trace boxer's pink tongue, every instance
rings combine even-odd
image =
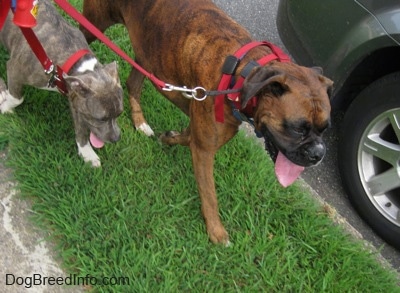
[[[104,146],[104,142],[96,136],[91,132],[90,133],[90,142],[93,147],[98,148],[102,148]]]
[[[289,160],[280,152],[278,152],[278,155],[275,164],[275,172],[278,180],[283,187],[286,187],[292,184],[300,175],[304,168],[303,166],[300,166],[293,163]]]

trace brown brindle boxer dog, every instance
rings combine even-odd
[[[170,84],[192,88],[200,86],[208,90],[217,90],[221,76],[221,70],[227,57],[252,40],[248,32],[228,16],[210,0],[85,0],[83,13],[101,31],[116,23],[122,23],[127,27],[137,62],[144,68],[162,80]],[[322,76],[320,70],[313,68],[305,68],[289,62],[281,62],[273,61],[264,66],[255,66],[245,79],[239,98],[243,109],[254,95],[257,99],[251,115],[254,119],[255,129],[264,136],[272,153],[278,152],[275,164],[277,175],[284,185],[290,184],[299,174],[299,166],[310,166],[320,163],[325,153],[325,146],[321,137],[330,122],[330,104],[327,92],[333,84],[330,80]],[[188,99],[178,92],[163,92],[166,97],[190,117],[190,125],[181,133],[169,131],[160,137],[163,142],[170,145],[178,144],[189,146],[191,150],[194,171],[202,204],[202,210],[211,242],[229,244],[229,237],[219,217],[213,172],[214,157],[219,148],[229,141],[237,132],[241,122],[233,115],[232,102],[225,98],[222,105],[224,123],[216,122],[214,96],[209,96],[203,101]],[[132,119],[135,127],[150,136],[153,132],[144,119],[140,104],[140,95],[144,77],[137,70],[133,69],[127,81],[132,111]],[[233,75],[238,78],[242,71],[251,60],[257,60],[271,53],[269,46],[258,46],[247,53],[240,62]],[[93,42],[94,38],[89,32],[81,28],[89,41]]]

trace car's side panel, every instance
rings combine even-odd
[[[400,46],[400,1],[396,0],[387,0],[383,1],[379,0],[356,0],[356,2],[370,13],[375,16],[382,26],[389,36],[390,35]]]
[[[278,13],[278,28],[282,40],[297,61],[306,65],[317,65],[323,67],[326,75],[335,81],[335,94],[342,86],[353,70],[366,56],[379,49],[398,45],[393,40],[389,38],[381,25],[376,18],[354,1],[342,0],[333,1],[307,0],[281,0]],[[292,26],[288,29],[283,29],[283,20],[280,24],[281,15],[286,15],[285,26]],[[299,46],[300,41],[303,51],[296,55],[296,50]],[[293,43],[293,33],[297,36]]]

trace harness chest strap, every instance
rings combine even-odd
[[[264,42],[252,42],[247,44],[235,52],[235,54],[227,57],[222,69],[222,76],[218,87],[218,91],[223,91],[229,88],[236,89],[240,89],[243,85],[244,80],[255,66],[262,66],[274,60],[277,60],[281,62],[289,62],[290,58],[278,47],[268,42],[262,41]],[[256,61],[250,61],[243,69],[240,76],[234,85],[231,85],[236,69],[243,58],[249,51],[258,46],[267,46],[271,49],[272,53],[265,56]],[[240,101],[239,97],[240,93],[236,92],[228,95],[223,94],[216,96],[214,105],[215,109],[215,117],[217,122],[224,123],[224,101],[226,96],[235,103],[238,109],[241,109]],[[246,108],[247,109],[254,108],[257,102],[255,97],[253,97]]]
[[[90,50],[84,49],[79,50],[72,55],[61,67],[57,65],[55,66],[52,61],[47,55],[43,47],[32,29],[24,27],[20,27],[21,31],[31,48],[33,52],[41,64],[44,69],[45,73],[50,75],[48,86],[52,87],[56,86],[59,91],[63,94],[67,94],[67,90],[63,76],[64,73],[68,73],[73,66],[79,60],[85,55],[90,53]]]

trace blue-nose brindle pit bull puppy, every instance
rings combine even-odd
[[[249,33],[229,17],[210,0],[84,0],[84,15],[97,27],[102,31],[117,22],[126,25],[135,54],[136,61],[148,71],[169,84],[191,88],[201,86],[208,90],[217,90],[221,76],[221,70],[227,56],[231,55],[244,45],[253,41]],[[271,152],[278,152],[275,164],[277,176],[286,184],[291,181],[299,166],[307,167],[317,164],[324,158],[325,148],[321,135],[330,123],[330,104],[328,92],[333,82],[321,75],[321,71],[315,68],[305,68],[290,62],[280,62],[274,61],[262,66],[255,66],[245,80],[239,97],[244,108],[249,99],[256,95],[257,101],[252,114],[256,130],[264,136]],[[163,142],[170,145],[179,144],[190,147],[194,170],[202,205],[202,211],[206,224],[208,234],[212,242],[217,243],[229,244],[229,237],[220,219],[213,175],[213,165],[216,152],[236,134],[241,123],[233,114],[231,102],[226,98],[223,105],[224,123],[216,122],[214,101],[215,97],[209,96],[204,101],[188,100],[180,92],[163,92],[161,93],[190,117],[190,123],[187,129],[180,133],[171,130],[160,137]],[[148,135],[154,135],[143,116],[140,105],[140,96],[144,76],[134,69],[127,80],[134,126]],[[240,62],[235,74],[237,79],[247,64],[271,53],[267,46],[258,46],[250,51]],[[95,38],[86,30],[82,29],[87,39],[92,42]]]
[[[85,161],[96,167],[101,165],[100,160],[91,146],[98,148],[103,146],[104,142],[117,142],[120,137],[120,130],[115,120],[123,112],[123,96],[117,70],[117,66],[115,62],[103,66],[91,52],[85,55],[72,67],[64,78],[68,92],[67,96],[73,117],[78,151]],[[0,79],[0,113],[12,112],[14,108],[23,102],[22,89],[24,84],[48,90],[55,89],[47,87],[49,76],[45,74],[42,66],[29,46],[20,30],[12,21],[13,16],[10,12],[0,32],[0,42],[9,52],[9,60],[7,64],[7,89],[3,80]],[[50,1],[46,0],[39,0],[38,5],[37,25],[33,29],[47,54],[54,64],[63,65],[73,54],[82,49],[89,49],[87,42],[79,29],[70,25],[67,21],[62,18]]]

